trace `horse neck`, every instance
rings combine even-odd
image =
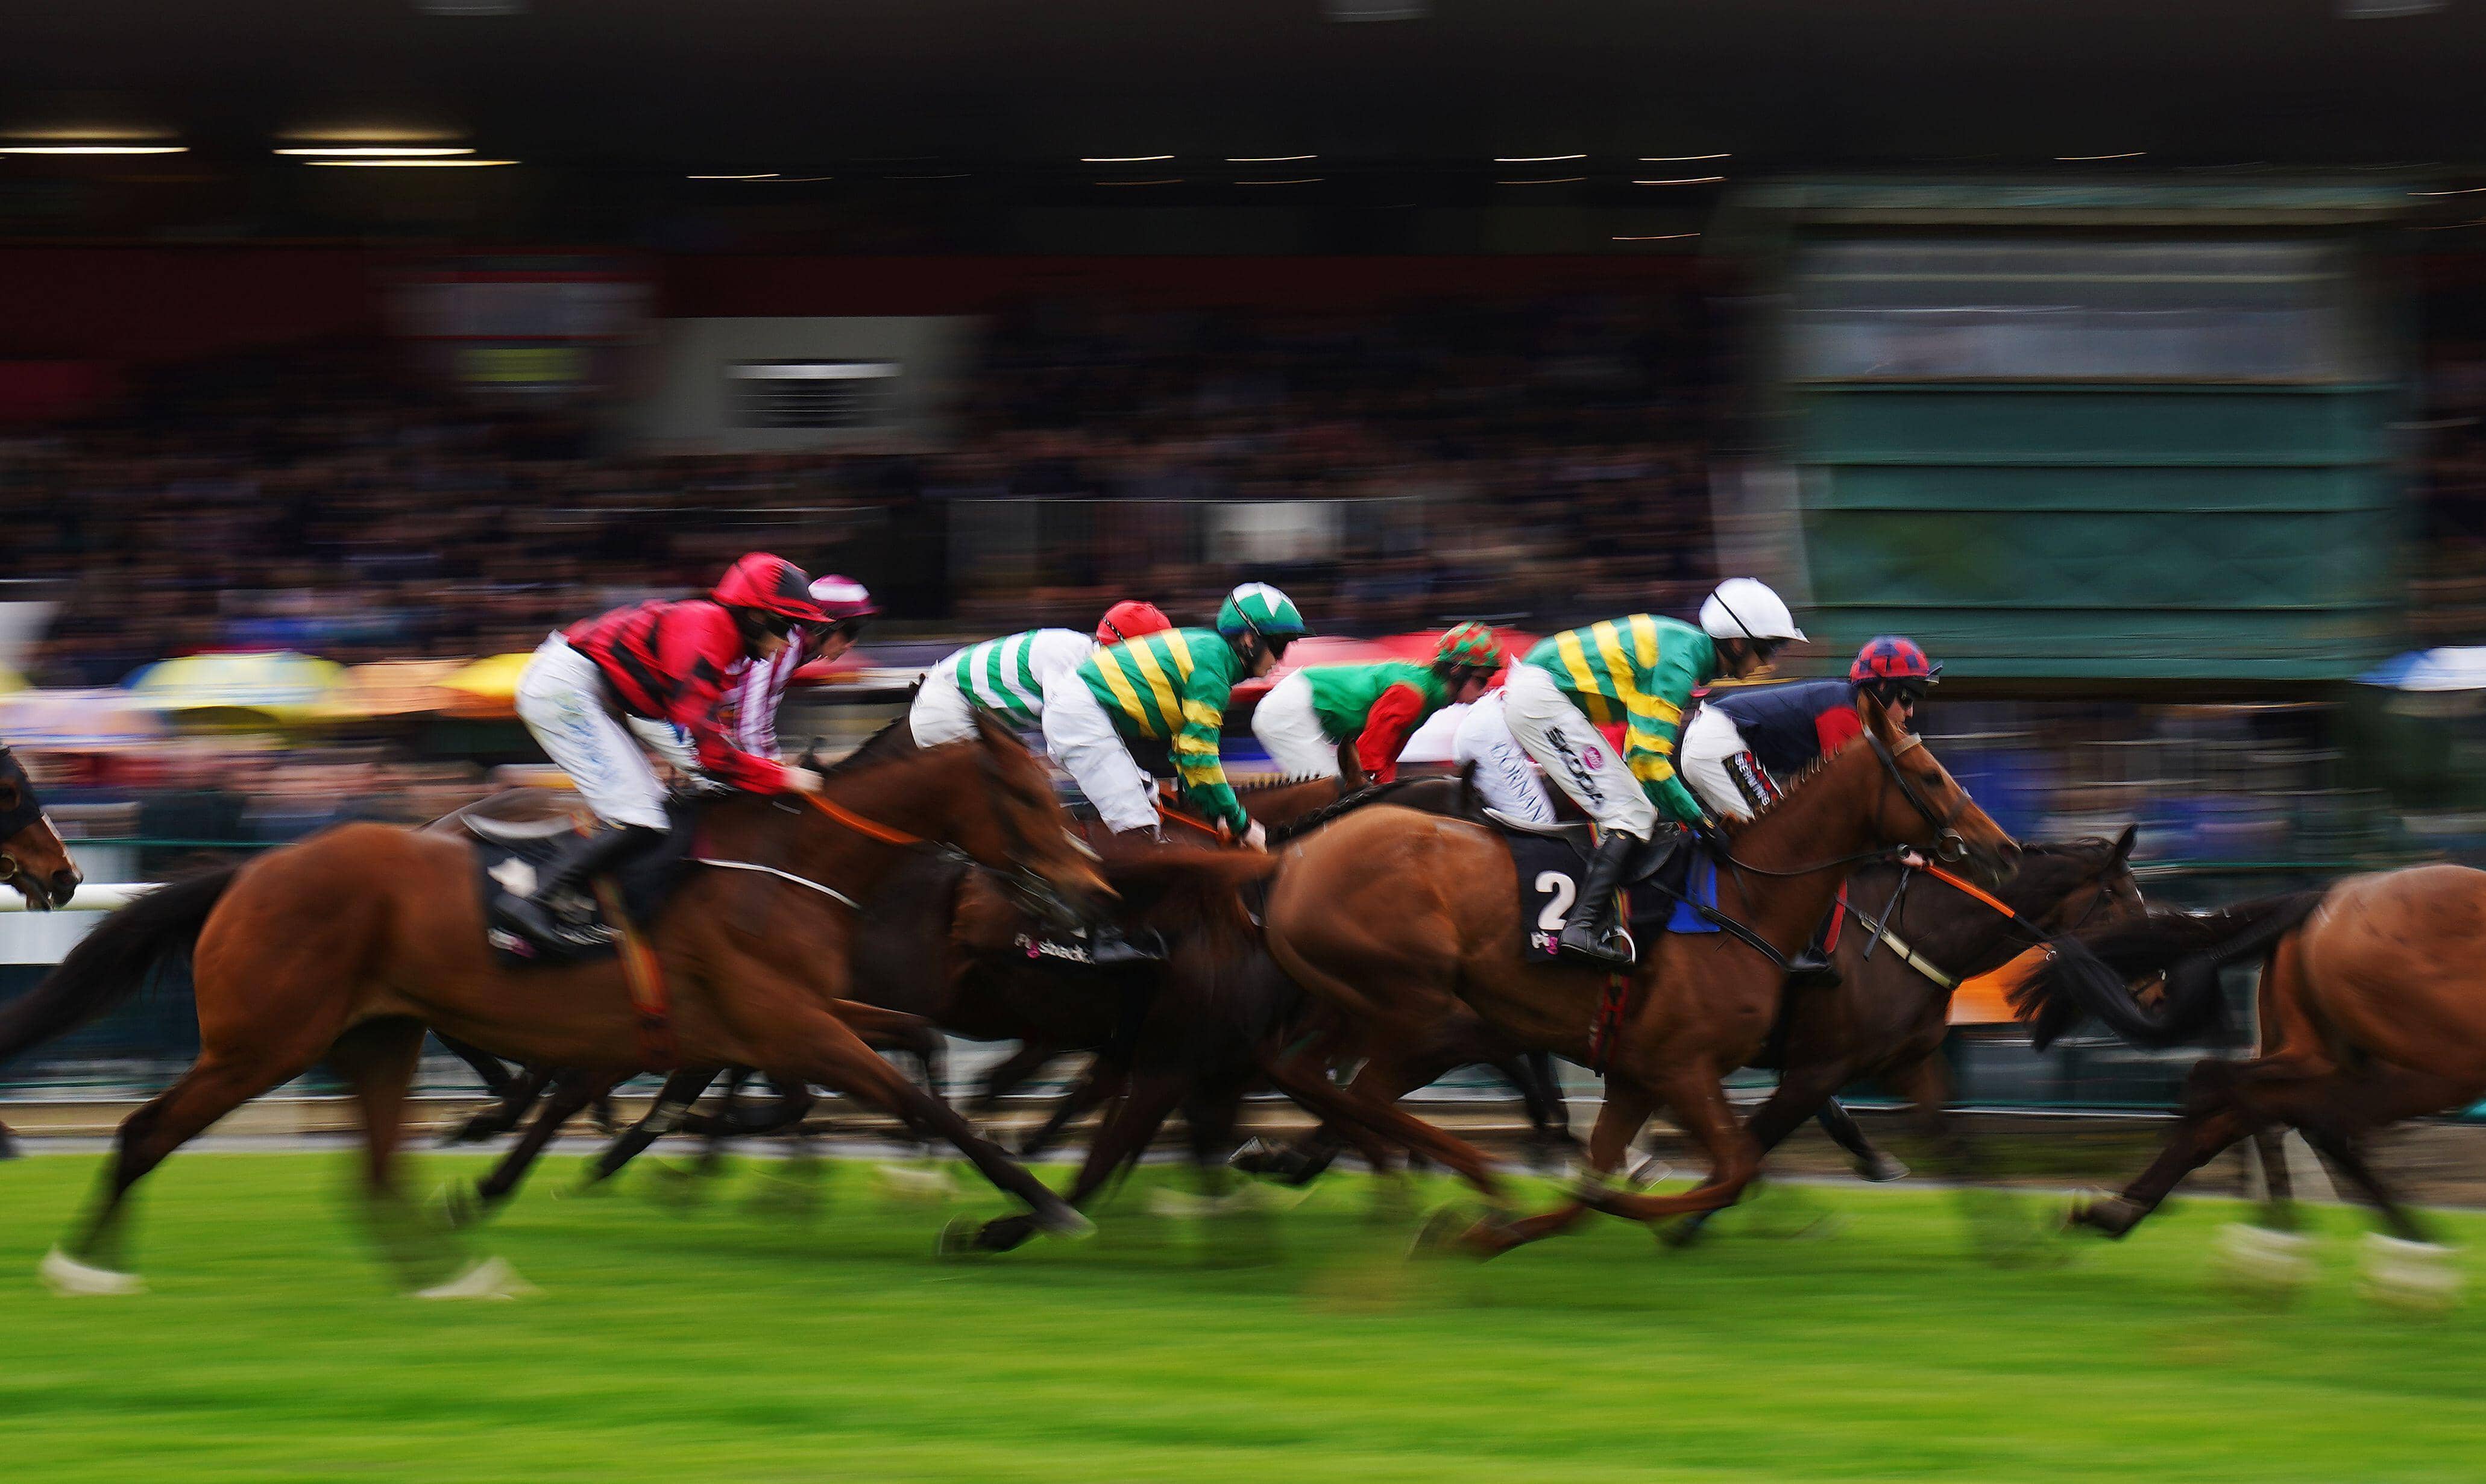
[[[1859,742],[1846,747],[1780,801],[1731,835],[1732,853],[1738,863],[1770,871],[1805,870],[1800,876],[1771,876],[1721,867],[1721,897],[1730,891],[1743,896],[1743,914],[1754,929],[1779,948],[1791,950],[1809,941],[1852,868],[1852,864],[1826,865],[1859,855],[1874,845],[1872,814],[1877,805],[1873,752]]]
[[[1248,812],[1268,827],[1284,826],[1338,801],[1341,796],[1343,784],[1337,779],[1315,779],[1278,783],[1243,790],[1241,796]]]

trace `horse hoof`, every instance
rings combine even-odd
[[[1704,1230],[1705,1223],[1694,1218],[1685,1218],[1655,1227],[1655,1234],[1662,1245],[1672,1250],[1686,1250],[1701,1243],[1705,1236]]]
[[[39,1266],[39,1274],[55,1294],[67,1297],[98,1296],[126,1296],[144,1293],[147,1286],[137,1275],[98,1268],[77,1261],[54,1247]]]
[[[443,1282],[416,1291],[415,1298],[430,1301],[469,1300],[491,1301],[511,1301],[538,1293],[538,1289],[521,1278],[504,1258],[494,1256],[471,1263],[457,1275]]]
[[[445,1229],[454,1230],[463,1229],[477,1224],[489,1208],[481,1197],[479,1187],[472,1181],[449,1181],[440,1185],[434,1192],[429,1204],[436,1223]]]
[[[1036,1211],[1030,1214],[1037,1229],[1049,1236],[1071,1241],[1084,1241],[1093,1236],[1096,1229],[1094,1223],[1076,1209],[1063,1202],[1055,1202],[1051,1208]]]
[[[1260,1137],[1255,1136],[1242,1142],[1227,1160],[1228,1167],[1237,1172],[1257,1177],[1273,1176],[1279,1173],[1279,1148]]]
[[[2291,1292],[2308,1283],[2316,1275],[2313,1238],[2305,1234],[2237,1223],[2223,1226],[2213,1251],[2217,1271],[2229,1283],[2240,1288],[2278,1293]]]
[[[900,1201],[930,1204],[948,1200],[958,1193],[958,1182],[948,1168],[939,1166],[928,1169],[885,1164],[873,1167],[874,1189],[885,1198]]]
[[[1654,1156],[1643,1158],[1632,1169],[1629,1176],[1630,1184],[1637,1190],[1644,1191],[1665,1181],[1673,1174],[1672,1166]],[[1575,1178],[1586,1171],[1587,1167],[1581,1167],[1575,1173]]]
[[[2455,1250],[2437,1244],[2400,1239],[2370,1232],[2364,1239],[2364,1273],[2360,1291],[2370,1301],[2419,1313],[2443,1313],[2456,1306],[2461,1302],[2466,1278],[2456,1265]]]
[[[1463,1246],[1462,1239],[1475,1223],[1473,1219],[1455,1207],[1446,1205],[1434,1209],[1425,1216],[1408,1244],[1408,1256],[1412,1259],[1444,1255],[1458,1250]]]
[[[1904,1179],[1911,1171],[1908,1166],[1885,1152],[1877,1150],[1869,1157],[1857,1162],[1857,1173],[1867,1182],[1884,1183]]]
[[[2101,1191],[2086,1191],[2076,1195],[2065,1213],[2062,1223],[2065,1229],[2085,1227],[2111,1238],[2118,1239],[2127,1234],[2145,1214],[2135,1202]]]
[[[934,1248],[936,1258],[955,1258],[984,1250],[978,1240],[984,1224],[972,1217],[955,1216],[946,1223],[936,1237]]]

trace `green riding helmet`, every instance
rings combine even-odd
[[[1295,604],[1278,589],[1262,583],[1246,583],[1235,588],[1222,603],[1215,619],[1216,630],[1230,642],[1240,639],[1245,633],[1257,633],[1276,649],[1283,649],[1286,642],[1305,635],[1310,631]]]
[[[1487,672],[1498,670],[1503,662],[1498,637],[1489,625],[1474,620],[1453,625],[1440,636],[1432,661],[1434,668],[1445,670],[1470,669]]]

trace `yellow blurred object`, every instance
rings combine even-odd
[[[26,688],[26,681],[20,673],[5,666],[0,666],[0,694],[14,693]]]
[[[447,709],[456,697],[443,682],[461,668],[458,661],[381,661],[346,669],[338,686],[319,704],[323,715],[340,720],[373,719],[430,713]]]
[[[127,688],[147,704],[188,725],[246,728],[287,725],[322,719],[321,705],[345,672],[336,663],[290,651],[206,652],[161,662],[137,673]]]
[[[520,674],[533,656],[527,651],[491,656],[457,669],[437,682],[453,694],[446,708],[451,715],[474,719],[497,719],[514,716],[514,695]]]

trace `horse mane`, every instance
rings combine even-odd
[[[924,751],[915,745],[911,730],[900,731],[909,722],[908,714],[902,712],[875,731],[847,755],[819,770],[824,781],[843,777],[883,762],[894,761],[911,753]]]
[[[1730,839],[1738,838],[1782,811],[1804,787],[1829,769],[1837,759],[1856,748],[1862,740],[1861,736],[1844,744],[1836,751],[1818,757],[1782,783],[1779,797],[1768,802],[1744,820],[1729,822],[1727,833]]]
[[[1399,778],[1383,783],[1371,784],[1345,795],[1286,824],[1269,828],[1268,837],[1272,843],[1297,838],[1344,815],[1376,804],[1385,803],[1417,785],[1444,782],[1456,783],[1464,788],[1471,785],[1474,764],[1470,762],[1456,775],[1430,775]]]
[[[1254,929],[1239,893],[1273,875],[1280,862],[1272,853],[1224,848],[1204,848],[1154,842],[1117,842],[1109,838],[1099,846],[1099,872],[1120,897],[1128,920],[1174,934],[1212,936],[1224,949],[1238,948]]]

